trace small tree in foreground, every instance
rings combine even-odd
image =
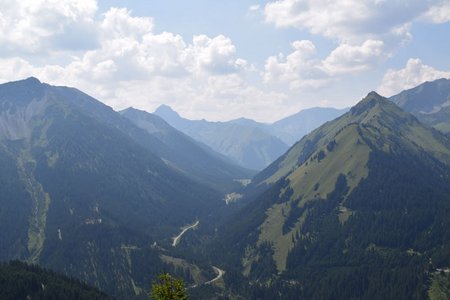
[[[184,282],[182,279],[177,279],[173,277],[167,273],[159,275],[157,280],[152,284],[152,289],[150,295],[151,299],[156,300],[184,300],[188,299]]]

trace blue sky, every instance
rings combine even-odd
[[[51,84],[77,87],[118,110],[131,106],[151,112],[160,104],[169,104],[183,116],[196,119],[223,120],[245,117],[267,122],[271,122],[306,108],[317,106],[346,107],[354,104],[373,89],[387,97],[425,81],[450,76],[450,0],[339,0],[274,0],[258,1],[236,0],[232,1],[204,0],[127,1],[85,0],[26,0],[22,1],[0,0],[0,81],[5,82],[33,76]]]

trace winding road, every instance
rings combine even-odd
[[[173,241],[172,245],[174,248],[178,244],[180,239],[185,232],[198,226],[199,222],[198,219],[195,223],[184,228],[182,230],[178,236],[174,237],[173,236]]]
[[[177,236],[173,238],[172,247],[176,247],[179,242],[181,238],[188,230],[196,228],[199,224],[199,220],[197,220],[194,224],[186,226],[187,227],[182,228],[182,230]],[[218,275],[214,278],[208,281],[201,284],[199,285],[205,285],[212,284],[217,281],[221,279],[225,273],[225,271],[215,266],[211,266],[217,274]],[[198,286],[197,284],[194,285],[189,288],[194,288]]]
[[[204,283],[205,285],[207,284],[211,284],[218,280],[222,278],[225,273],[225,271],[218,268],[219,267],[213,266],[212,267],[214,270],[218,275],[213,279]]]

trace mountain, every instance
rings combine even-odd
[[[206,183],[212,187],[227,193],[238,184],[237,179],[251,178],[255,173],[233,164],[225,157],[215,152],[207,146],[198,142],[172,127],[160,117],[156,115],[132,108],[129,108],[120,112],[125,117],[132,122],[138,127],[144,129],[146,132],[160,140],[166,147],[161,153],[156,152],[159,156],[163,157],[192,177],[196,178],[200,182]]]
[[[431,82],[426,82],[416,87],[402,92],[389,98],[392,101],[405,110],[415,115],[418,119],[424,123],[434,127],[439,130],[445,133],[450,133],[450,79],[446,79],[442,78]]]
[[[271,124],[270,127],[271,132],[281,139],[288,145],[292,145],[304,136],[326,122],[337,118],[349,110],[347,109],[342,109],[328,108],[314,107],[316,108],[306,109]]]
[[[221,258],[229,275],[226,279],[227,287],[251,299],[422,299],[439,295],[448,298],[449,276],[446,270],[450,267],[450,248],[448,227],[450,223],[450,140],[437,131],[423,125],[412,115],[404,111],[387,99],[372,92],[343,116],[321,126],[299,141],[282,156],[254,178],[251,187],[266,187],[264,191],[219,230],[215,256]]]
[[[171,270],[185,275],[188,271],[176,268],[166,257],[171,255],[171,238],[179,233],[181,227],[198,220],[203,228],[213,228],[219,213],[225,206],[222,193],[195,179],[156,154],[168,146],[159,140],[100,102],[73,88],[51,86],[33,78],[0,85],[0,227],[0,261],[19,259],[39,264],[69,276],[78,278],[122,299],[145,292],[151,281],[162,270]]]
[[[162,118],[174,127],[195,139],[204,143],[212,148],[216,151],[232,159],[244,167],[257,170],[260,170],[267,166],[286,151],[288,149],[288,145],[292,145],[306,134],[324,123],[333,119],[345,113],[348,109],[318,108],[320,107],[303,110],[295,114],[271,124],[257,122],[251,119],[241,118],[225,122],[209,122],[205,120],[190,120],[182,118],[179,114],[166,105],[161,105],[154,113]]]
[[[154,113],[162,118],[172,126],[198,141],[202,142],[210,147],[214,150],[232,159],[237,163],[242,166],[249,169],[258,170],[262,169],[287,150],[288,146],[276,137],[266,132],[260,128],[232,122],[211,122],[204,120],[190,120],[182,118],[174,111],[170,107],[163,105],[158,108]]]
[[[0,263],[0,299],[6,300],[29,299],[37,299],[48,300],[52,299],[67,300],[74,300],[91,299],[95,300],[108,299],[112,298],[94,288],[88,286],[78,280],[69,278],[39,267],[35,265],[28,265],[19,261],[14,261],[6,263]]]

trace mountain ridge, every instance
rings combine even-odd
[[[257,122],[253,120],[245,118],[240,118],[224,122],[212,122],[204,120],[191,120],[183,118],[169,106],[162,105],[155,110],[154,114],[158,115],[164,119],[174,127],[197,140],[201,141],[217,151],[233,159],[244,166],[260,170],[272,162],[281,155],[288,149],[287,145],[291,145],[296,141],[323,123],[337,117],[349,109],[344,109],[340,110],[332,108],[315,108],[303,110],[295,114],[271,124]],[[237,137],[241,135],[253,141],[249,142],[238,138],[230,139],[232,135]],[[257,150],[255,147],[268,149],[263,152]]]
[[[217,153],[207,146],[193,139],[172,127],[168,123],[158,116],[144,111],[131,108],[118,112],[132,122],[138,127],[143,129],[151,135],[156,137],[168,146],[168,150],[159,154],[174,162],[193,176],[197,176],[200,182],[206,182],[211,186],[225,193],[229,192],[234,188],[238,188],[239,184],[235,181],[253,176],[253,172],[245,169],[234,164],[225,157]]]
[[[398,94],[391,97],[389,99],[407,111],[413,114],[422,122],[439,130],[444,133],[450,133],[450,79],[443,78],[432,81],[423,83],[416,87],[403,91]]]
[[[182,118],[168,106],[160,106],[154,113],[164,119],[172,126],[198,141],[202,142],[221,154],[226,156],[245,168],[256,170],[261,169],[285,151],[288,147],[279,139],[272,135],[265,132],[258,127],[245,125],[234,122],[211,122],[204,120],[190,120]]]
[[[213,227],[217,220],[209,216],[217,210],[216,218],[225,206],[222,193],[193,179],[166,163],[152,150],[151,145],[168,147],[102,103],[73,88],[55,87],[41,83],[34,78],[0,85],[0,151],[1,155],[0,188],[0,222],[3,229],[0,239],[0,260],[19,259],[39,264],[69,276],[76,277],[120,298],[127,298],[143,293],[160,269],[171,270],[177,274],[181,272],[160,257],[163,249],[151,246],[156,243],[170,248],[170,237],[178,232],[179,228],[197,218],[204,226],[203,231]]]
[[[436,214],[450,207],[450,141],[437,131],[424,126],[412,115],[404,111],[387,99],[371,92],[348,112],[334,121],[326,123],[306,136],[287,151],[279,160],[255,177],[252,186],[267,185],[266,191],[255,198],[233,219],[221,229],[221,247],[236,245],[232,253],[224,253],[224,260],[230,264],[228,268],[240,270],[253,285],[269,285],[259,293],[271,293],[270,286],[275,285],[280,293],[302,296],[308,298],[315,296],[334,299],[392,297],[389,278],[415,285],[416,289],[411,289],[406,285],[396,285],[397,298],[411,298],[416,293],[424,297],[429,280],[427,268],[437,268],[450,262],[440,257],[440,240],[447,235],[438,230],[432,240],[426,237],[428,231],[442,226],[440,222],[446,223],[445,213]],[[426,259],[413,263],[414,257],[407,258],[405,254],[408,247],[435,258],[432,263]],[[387,247],[398,260],[389,261],[383,255],[382,249]],[[370,284],[364,288],[356,278],[361,278]],[[390,271],[390,263],[403,271],[399,272]],[[343,283],[339,274],[352,280]],[[414,271],[420,278],[405,274]],[[421,226],[411,227],[415,219]],[[373,253],[367,252],[370,247],[376,247]],[[379,259],[378,263],[372,264],[373,257]],[[291,282],[304,282],[299,287]],[[230,279],[230,286],[235,282]]]

